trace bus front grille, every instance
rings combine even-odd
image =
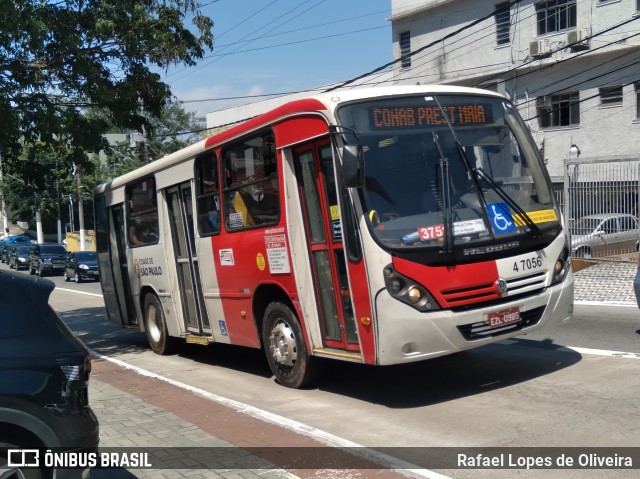
[[[471,287],[459,288],[441,291],[442,298],[446,301],[445,307],[453,308],[502,299],[518,295],[537,292],[541,290],[544,286],[546,275],[546,271],[541,271],[534,274],[507,280],[507,295],[501,296],[498,292],[494,283],[490,283],[475,285]]]

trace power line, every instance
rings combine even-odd
[[[640,16],[637,16],[627,20],[584,38],[586,40],[593,38],[637,20],[640,19]],[[533,59],[523,63],[506,71],[500,72],[483,80],[485,82],[502,76],[509,73],[516,71],[539,60]],[[572,42],[574,43],[567,44],[555,50],[551,50],[548,54],[551,55],[576,45],[581,42]],[[583,54],[580,54],[573,57],[555,62],[553,65],[581,56]],[[592,52],[618,42],[611,42],[607,45],[602,46],[590,51]],[[520,74],[520,77],[528,74],[532,72],[525,72]],[[500,80],[503,82],[508,80]],[[478,84],[474,84],[475,87]]]
[[[513,5],[520,3],[523,0],[513,0],[502,7],[479,19],[475,20],[469,24],[454,31],[416,50],[410,52],[409,54],[401,56],[397,59],[387,63],[369,72],[346,81],[337,86],[331,88],[325,91],[329,92],[339,88],[342,88],[359,80],[367,77],[402,61],[403,59],[411,57],[440,43],[459,34],[464,31],[477,25],[489,18],[493,17],[498,13],[508,9]]]
[[[289,10],[283,14],[277,17],[269,23],[264,25],[257,30],[256,31],[262,30],[275,21],[280,19],[288,15],[302,6],[308,3],[313,0],[305,0],[303,3]],[[173,80],[174,81],[184,78],[209,65],[219,60],[220,56],[218,56],[211,61],[204,64],[200,66],[195,69],[188,72],[184,75]],[[319,0],[317,3],[295,16],[291,19],[286,21],[294,19],[319,5],[320,4],[325,2],[327,0]],[[266,32],[269,33],[286,23],[287,22],[275,26]],[[263,35],[255,38],[248,41],[247,43],[251,43],[263,37]],[[236,49],[231,51],[230,53],[234,53],[242,47],[238,46]],[[250,35],[245,35],[244,39]],[[276,2],[272,2],[270,5]]]

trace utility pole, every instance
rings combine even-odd
[[[73,207],[73,202],[72,195],[64,195],[68,198],[69,202],[69,213],[70,227],[70,231],[72,234],[75,230],[75,223]]]
[[[40,202],[41,204],[40,198],[36,192],[35,196],[36,204],[36,227],[37,243],[44,243],[41,215],[40,206]]]
[[[79,223],[80,245],[80,251],[86,251],[86,241],[85,236],[86,234],[84,226],[84,214],[83,201],[82,178],[82,167],[77,167],[78,198],[78,209]]]
[[[4,191],[1,191],[1,205],[3,217],[3,233],[7,235],[9,234],[9,230],[8,219],[6,209],[6,205]],[[3,182],[2,158],[2,156],[0,153],[0,184],[4,183]]]
[[[56,187],[56,192],[57,214],[57,240],[58,244],[62,244],[62,235],[61,212],[61,198],[59,180],[58,160],[56,157],[56,177],[55,181]]]
[[[142,125],[142,150],[143,164],[146,164],[145,165],[149,163],[149,156],[148,145],[147,141],[148,141],[146,129],[144,125]]]

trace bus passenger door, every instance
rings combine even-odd
[[[338,202],[331,147],[328,139],[297,148],[294,153],[296,173],[300,190],[307,239],[320,320],[323,333],[324,347],[355,351],[360,349],[351,297],[338,210]]]
[[[205,308],[195,243],[193,215],[192,188],[190,183],[184,183],[166,190],[170,230],[175,257],[179,292],[182,305],[182,309],[186,330],[195,334],[211,334],[211,329]]]
[[[124,204],[119,204],[109,208],[109,229],[115,233],[110,238],[109,252],[110,250],[115,297],[118,303],[117,311],[111,311],[112,308],[106,308],[110,315],[119,313],[122,325],[137,324],[138,322],[135,311],[133,293],[129,276],[130,269],[127,262],[126,247],[126,239],[124,217]]]

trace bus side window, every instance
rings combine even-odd
[[[205,156],[202,156],[196,159],[195,166],[198,230],[201,236],[208,235],[216,233],[220,231],[220,208],[219,193],[218,170],[218,162],[215,153],[211,152]]]
[[[280,216],[280,199],[275,144],[272,131],[266,131],[245,140],[226,149],[223,154],[225,168],[224,209],[225,225],[230,230],[239,230],[251,227],[278,223]]]
[[[159,240],[157,200],[155,182],[155,178],[146,178],[129,185],[126,187],[127,207],[127,219],[129,243],[132,246],[157,243]]]

